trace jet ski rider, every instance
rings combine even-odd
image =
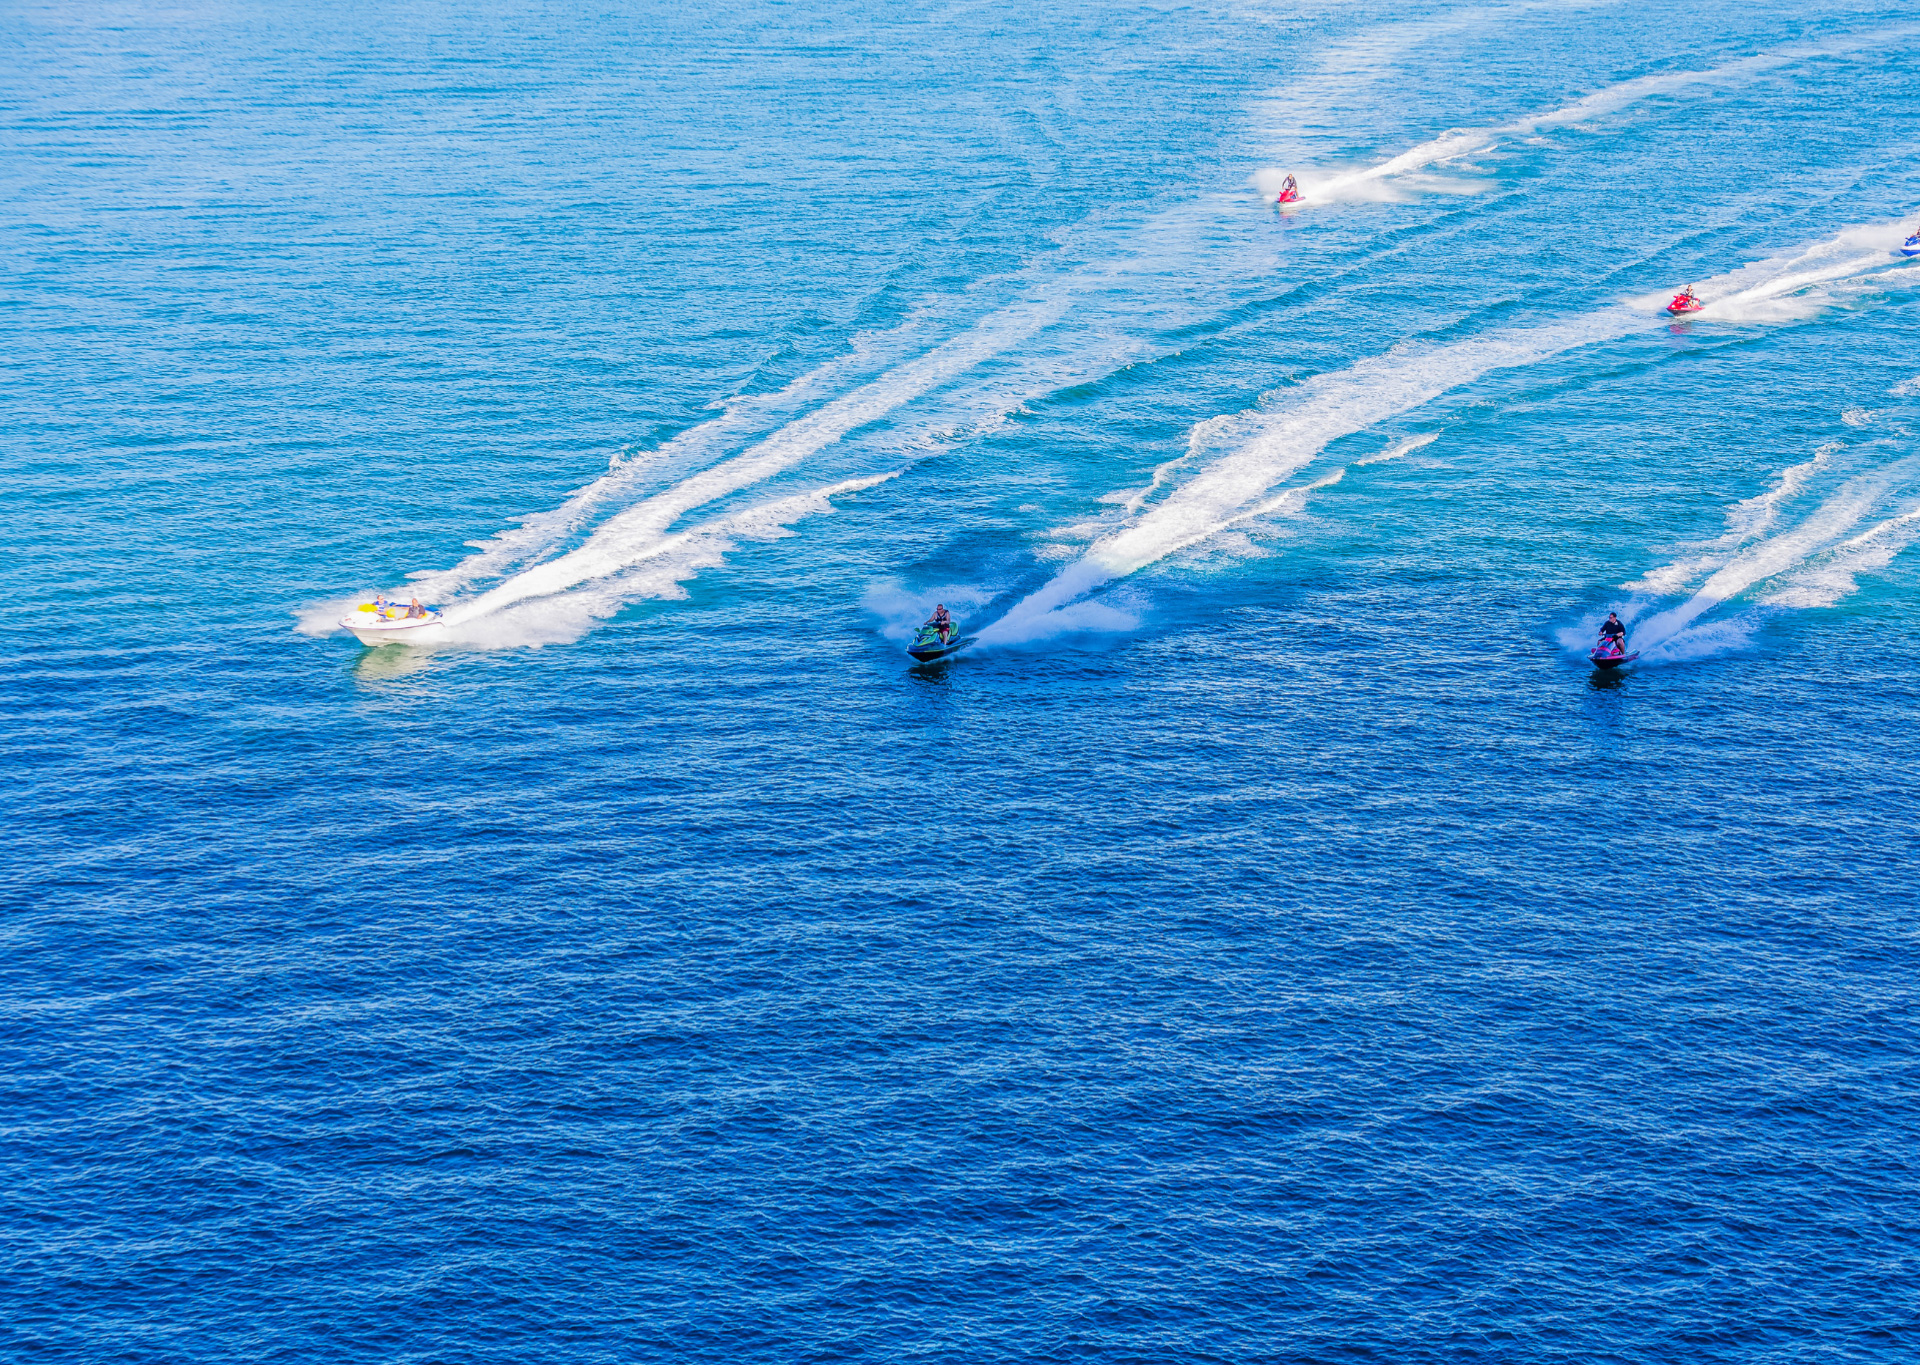
[[[1600,644],[1604,647],[1610,647],[1609,652],[1616,653],[1624,653],[1625,637],[1625,627],[1619,620],[1616,613],[1610,611],[1600,630]]]
[[[1279,192],[1277,203],[1287,202],[1298,197],[1298,187],[1294,174],[1288,173]]]
[[[929,622],[937,631],[943,644],[948,642],[952,629],[953,624],[950,614],[944,604],[937,604],[935,611]]]

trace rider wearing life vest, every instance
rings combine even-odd
[[[953,623],[947,608],[942,604],[938,604],[929,624],[935,627],[940,636],[942,643],[946,643],[951,633]]]
[[[1299,191],[1295,177],[1291,173],[1286,176],[1275,203],[1284,203],[1299,199]]]

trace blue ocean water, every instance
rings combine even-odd
[[[16,489],[5,555],[5,1156],[0,1355],[15,1361],[1883,1361],[1920,1355],[1915,897],[1920,631],[1920,267],[1895,254],[1920,209],[1920,32],[1886,8],[1844,4],[881,6],[846,0],[699,6],[108,4],[9,8],[0,107],[0,452]],[[364,649],[334,622],[376,589],[446,608],[428,646]],[[937,600],[979,641],[949,663],[909,668],[904,640]],[[1627,616],[1641,662],[1609,677],[1583,657],[1608,608]],[[1690,282],[1709,306],[1685,321],[1659,310]]]

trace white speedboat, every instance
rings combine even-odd
[[[362,604],[341,619],[340,624],[365,645],[376,646],[399,643],[427,643],[439,637],[443,614],[437,609],[422,608],[420,615],[412,615],[410,606],[378,600]]]

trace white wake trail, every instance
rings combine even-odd
[[[1889,238],[1899,227],[1882,223],[1848,229],[1791,257],[1756,263],[1695,287],[1703,307],[1692,320],[1747,322],[1786,321],[1806,316],[1825,301],[1824,296],[1802,297],[1817,286],[1853,279],[1872,273],[1905,274],[1905,270],[1890,259]],[[1638,301],[1652,306],[1665,302],[1664,295],[1649,295]]]
[[[1741,546],[1770,530],[1777,521],[1782,503],[1795,496],[1808,480],[1828,466],[1834,454],[1845,447],[1836,440],[1819,447],[1810,460],[1782,469],[1771,487],[1761,493],[1733,504],[1726,512],[1727,530],[1720,538],[1700,548],[1700,553],[1650,571],[1637,581],[1624,585],[1628,590],[1663,595],[1675,593],[1702,574],[1723,566]]]
[[[1367,466],[1392,461],[1423,448],[1438,439],[1439,432],[1428,432],[1404,438],[1393,443],[1379,453],[1356,461],[1356,466]]]
[[[1530,364],[1566,350],[1623,335],[1642,322],[1643,316],[1621,307],[1564,323],[1421,351],[1403,347],[1307,382],[1280,413],[1257,412],[1210,420],[1196,429],[1195,444],[1216,444],[1221,437],[1238,438],[1228,455],[1209,464],[1128,525],[1098,540],[1080,559],[981,633],[982,642],[1011,641],[1049,633],[1044,617],[1089,592],[1216,534],[1231,523],[1277,507],[1261,505],[1271,487],[1311,462],[1330,442],[1407,412],[1496,369]]]
[[[1832,606],[1858,589],[1857,575],[1883,569],[1920,535],[1920,506],[1913,506],[1835,545],[1821,560],[1786,576],[1778,587],[1761,599],[1763,605],[1805,609]]]
[[[1656,650],[1673,640],[1702,615],[1744,593],[1753,586],[1799,567],[1851,529],[1882,500],[1902,467],[1851,479],[1796,527],[1762,541],[1739,554],[1712,575],[1687,601],[1651,616],[1637,626],[1634,639],[1646,650]]]
[[[832,512],[834,496],[860,491],[899,476],[895,470],[775,498],[657,540],[623,569],[584,590],[480,613],[449,614],[441,643],[455,647],[506,648],[570,642],[632,602],[686,597],[683,582],[719,565],[743,542],[766,542],[795,534],[790,528],[795,521]]]
[[[445,570],[422,570],[408,575],[412,590],[427,600],[443,600],[546,553],[592,519],[603,508],[626,497],[648,476],[686,463],[732,443],[766,422],[767,415],[808,403],[872,360],[885,344],[919,328],[918,318],[884,335],[856,337],[850,352],[797,377],[774,393],[736,397],[721,404],[722,413],[679,434],[651,451],[616,455],[606,473],[573,492],[557,507],[525,517],[519,524],[469,545],[477,552]]]
[[[1492,149],[1503,140],[1535,134],[1546,128],[1567,126],[1612,113],[1648,98],[1694,85],[1734,85],[1754,75],[1822,56],[1838,55],[1884,45],[1920,31],[1920,26],[1902,25],[1878,29],[1825,43],[1791,47],[1772,53],[1761,53],[1711,68],[1643,76],[1606,87],[1564,106],[1488,127],[1452,129],[1376,165],[1322,176],[1309,169],[1295,172],[1303,204],[1327,203],[1358,196],[1377,183]],[[1258,173],[1257,182],[1266,193],[1277,192],[1284,170],[1269,168]]]

